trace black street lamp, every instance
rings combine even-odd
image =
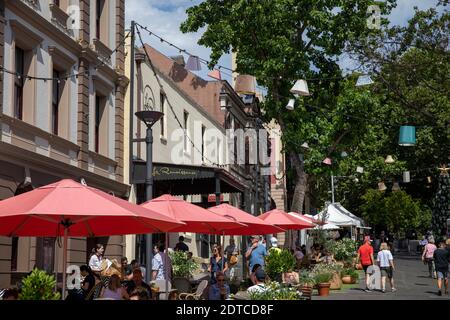
[[[140,120],[147,126],[145,142],[146,142],[146,177],[145,181],[146,189],[146,201],[152,200],[153,196],[153,151],[152,153],[153,137],[152,128],[154,124],[160,120],[164,116],[163,112],[146,110],[147,111],[139,111],[135,113],[136,117]],[[152,246],[152,234],[147,234],[146,239],[146,248],[147,252],[146,267],[146,280],[148,284],[151,279],[151,271]]]

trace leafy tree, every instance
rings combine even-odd
[[[432,218],[432,225],[434,234],[438,236],[445,236],[447,227],[447,219],[450,219],[450,178],[449,174],[443,171],[439,178],[439,187],[436,195],[433,213]]]
[[[363,218],[373,226],[379,226],[400,237],[404,236],[408,231],[413,230],[416,232],[423,233],[428,229],[431,221],[431,211],[427,208],[421,206],[419,201],[413,199],[404,191],[393,192],[389,194],[385,194],[377,190],[370,190],[363,196],[364,204],[360,207],[363,214]]]
[[[374,2],[367,0],[232,0],[224,1],[207,0],[187,10],[188,18],[181,26],[182,32],[195,32],[202,28],[207,27],[198,43],[212,49],[211,60],[211,67],[215,65],[220,57],[232,50],[237,52],[237,71],[243,74],[251,74],[256,77],[259,84],[267,88],[267,95],[262,105],[267,123],[275,118],[283,131],[283,144],[294,169],[295,189],[291,210],[300,212],[303,208],[303,203],[309,175],[327,173],[329,169],[321,165],[323,158],[337,154],[337,147],[343,138],[351,132],[347,124],[356,120],[347,118],[333,118],[329,111],[336,108],[336,99],[341,89],[340,79],[342,75],[337,62],[346,45],[375,31],[368,30],[367,17],[367,8]],[[309,82],[309,89],[313,96],[297,100],[298,107],[292,112],[287,112],[285,108],[291,95],[289,91],[295,81],[300,78],[313,79],[323,79]],[[379,4],[383,14],[389,13],[396,1],[389,0]],[[306,141],[312,147],[305,156],[305,162],[301,161],[298,155],[303,152],[301,145]]]

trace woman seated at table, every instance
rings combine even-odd
[[[115,274],[110,277],[109,281],[108,286],[103,288],[101,293],[101,297],[104,298],[115,300],[128,300],[129,296],[126,290],[121,284],[120,279],[118,275]]]
[[[311,259],[310,257],[311,264],[316,264],[320,262],[320,258],[322,257],[322,254],[319,247],[318,246],[315,246],[311,247]]]
[[[334,258],[333,254],[332,254],[326,249],[323,250],[323,255],[319,260],[320,263],[330,264],[336,262],[335,258]]]

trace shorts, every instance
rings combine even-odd
[[[362,267],[365,273],[367,274],[367,270],[369,266],[372,266],[370,265],[362,265]]]
[[[394,278],[393,277],[393,271],[392,267],[382,267],[380,268],[381,272],[381,276],[384,277],[388,277],[390,279]]]
[[[448,277],[448,271],[437,271],[437,275],[438,279],[447,279]]]

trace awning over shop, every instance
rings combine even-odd
[[[234,193],[245,192],[247,188],[244,184],[224,169],[212,167],[154,163],[153,167],[154,187],[172,195],[212,194],[216,192],[216,179],[220,184],[220,193]],[[134,160],[133,181],[134,184],[145,184],[146,168],[146,162],[142,160]]]

